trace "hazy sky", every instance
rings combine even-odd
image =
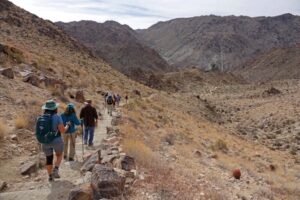
[[[103,22],[107,20],[114,20],[123,24],[127,24],[133,28],[146,28],[159,21],[164,21],[175,18],[182,17],[188,17],[213,14],[216,15],[236,15],[259,16],[270,16],[279,15],[285,13],[291,13],[296,15],[300,15],[300,0],[10,0],[15,4],[45,19],[48,19],[52,21],[62,21],[66,22],[84,20],[92,20],[100,22]]]

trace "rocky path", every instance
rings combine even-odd
[[[76,146],[76,154],[74,162],[63,161],[60,168],[60,172],[61,178],[54,181],[56,182],[48,183],[47,177],[46,170],[40,170],[38,176],[32,179],[29,177],[27,182],[17,183],[11,186],[8,192],[0,193],[0,200],[21,200],[25,199],[36,200],[63,200],[67,199],[70,191],[76,185],[81,183],[86,182],[85,177],[82,176],[80,172],[80,168],[83,162],[82,157],[82,139],[77,137]],[[99,122],[99,127],[95,130],[94,147],[92,148],[87,148],[85,145],[84,153],[85,155],[91,153],[100,146],[102,141],[106,135],[106,127],[111,125],[112,117],[108,115],[103,110],[102,114],[102,118]]]

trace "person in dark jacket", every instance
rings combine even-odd
[[[84,127],[84,144],[86,145],[93,146],[94,132],[98,122],[98,115],[96,110],[92,105],[92,101],[87,99],[86,104],[82,109],[80,113],[80,119],[84,120],[83,121]]]
[[[75,109],[75,105],[73,104],[68,104],[66,109],[65,111],[61,116],[62,119],[65,126],[69,121],[70,126],[66,133],[65,133],[63,137],[64,141],[64,159],[68,159],[67,158],[69,155],[69,161],[74,161],[75,150],[76,138],[76,128],[75,126],[81,125],[81,123],[77,117],[76,114]],[[70,151],[69,148],[69,142],[70,144]]]

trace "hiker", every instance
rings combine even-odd
[[[84,144],[89,146],[93,146],[94,133],[95,129],[95,128],[98,124],[98,115],[96,110],[92,105],[92,101],[90,100],[88,100],[84,103],[86,104],[82,109],[80,113],[80,119],[84,120],[83,121],[84,127]]]
[[[116,96],[116,105],[119,106],[121,99],[121,97],[118,93]]]
[[[59,104],[52,100],[48,100],[43,106],[44,114],[37,119],[36,128],[36,136],[39,142],[41,143],[43,152],[45,153],[46,159],[46,166],[49,178],[48,181],[52,181],[56,178],[60,178],[59,171],[59,167],[61,163],[63,155],[64,148],[64,144],[61,135],[65,133],[70,126],[68,122],[65,127],[62,119],[57,113],[57,111]],[[56,157],[55,166],[53,169],[53,162],[54,158],[53,152],[54,150]]]
[[[108,94],[106,97],[106,106],[108,110],[108,114],[111,116],[112,116],[112,112],[114,108],[114,104],[115,104],[113,95],[109,93]]]
[[[127,105],[128,100],[128,96],[127,95],[125,97],[126,103]]]
[[[64,125],[66,125],[69,121],[70,126],[66,133],[65,133],[63,137],[64,143],[64,158],[66,161],[68,157],[69,159],[67,160],[72,161],[74,161],[75,150],[76,138],[76,128],[75,126],[81,125],[81,123],[78,118],[77,118],[75,109],[75,105],[70,103],[71,104],[68,104],[66,109],[64,113],[61,114],[61,117],[63,121]],[[69,142],[70,144],[70,151],[69,148]]]

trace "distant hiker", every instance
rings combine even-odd
[[[61,135],[65,133],[70,126],[68,122],[65,127],[62,119],[57,113],[57,111],[59,104],[52,100],[48,100],[43,106],[44,114],[37,119],[36,128],[36,135],[37,139],[42,145],[42,149],[45,154],[46,158],[46,166],[49,177],[49,181],[53,181],[55,177],[56,178],[60,178],[59,171],[59,167],[62,160],[64,148],[64,144]],[[55,166],[53,170],[53,159],[54,161],[53,150],[56,155]]]
[[[119,106],[121,99],[121,97],[118,93],[116,96],[116,105]]]
[[[64,159],[70,158],[69,159],[69,161],[74,161],[75,150],[76,138],[76,128],[75,126],[81,125],[81,123],[77,117],[76,114],[75,109],[75,105],[73,104],[68,104],[66,109],[64,113],[62,114],[61,115],[64,124],[65,126],[68,122],[70,125],[70,126],[68,130],[66,132],[63,137],[64,141]],[[70,144],[70,151],[69,148],[69,142]]]
[[[127,95],[125,97],[126,103],[127,105],[128,100],[128,96]]]
[[[82,109],[80,113],[80,119],[84,120],[83,121],[84,127],[84,144],[86,145],[93,146],[94,133],[95,129],[98,123],[98,115],[96,110],[92,105],[92,101],[87,99],[86,104]]]
[[[106,98],[106,106],[108,110],[108,114],[111,116],[112,116],[112,112],[114,107],[115,102],[113,101],[115,101],[113,95],[110,93],[109,92]]]

